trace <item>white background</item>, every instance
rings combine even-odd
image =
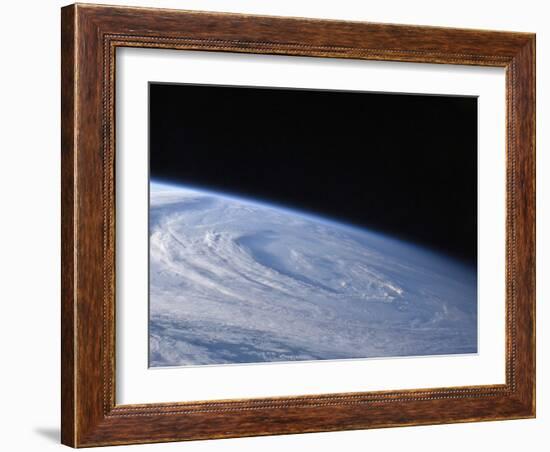
[[[4,308],[0,330],[2,349],[0,381],[1,448],[10,451],[40,451],[62,449],[58,443],[59,405],[59,296],[60,286],[59,247],[59,9],[61,1],[6,2],[2,7],[0,93],[0,124],[2,157],[0,191],[2,199],[1,248],[2,301]],[[493,449],[501,451],[546,450],[548,446],[542,443],[550,428],[547,345],[550,337],[542,328],[550,319],[545,301],[550,289],[547,274],[549,270],[550,244],[545,232],[550,226],[550,190],[550,158],[546,152],[550,132],[542,124],[549,124],[550,30],[546,30],[550,15],[543,1],[495,1],[463,0],[459,2],[388,0],[383,2],[278,0],[273,2],[228,0],[178,1],[117,1],[126,4],[267,14],[526,31],[537,32],[537,70],[538,220],[538,357],[538,416],[536,420],[513,421],[270,437],[173,444],[120,447],[116,450],[151,450],[224,451],[337,450],[356,451],[370,449],[420,451],[455,451]]]
[[[499,384],[505,382],[505,291],[504,287],[505,235],[505,80],[504,69],[438,65],[334,60],[262,55],[244,55],[150,49],[125,48],[117,50],[116,148],[117,200],[117,379],[117,404],[206,400],[415,388]],[[468,355],[411,357],[399,359],[367,359],[227,366],[202,366],[189,368],[149,369],[147,359],[148,325],[148,81],[291,87],[298,88],[337,89],[478,96],[479,121],[478,260],[479,334],[478,353]]]

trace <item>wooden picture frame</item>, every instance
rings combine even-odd
[[[62,431],[63,444],[79,447],[263,435],[526,418],[535,417],[535,34],[259,16],[76,4],[62,8]],[[200,402],[180,402],[140,405],[116,405],[115,400],[115,140],[114,107],[115,51],[118,47],[139,47],[338,58],[503,67],[506,71],[506,384],[498,385],[334,394]]]

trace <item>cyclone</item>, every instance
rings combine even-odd
[[[374,231],[276,205],[186,186],[172,185],[153,181],[150,185],[149,236],[149,366],[154,367],[372,358],[477,353],[477,277],[475,269],[446,256]]]

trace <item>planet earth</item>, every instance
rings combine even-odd
[[[150,263],[149,268],[149,365],[153,367],[345,359],[462,354],[477,353],[477,275],[475,269],[446,256],[377,232],[275,205],[195,188],[152,182],[150,186],[149,230]]]

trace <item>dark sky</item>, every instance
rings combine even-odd
[[[354,92],[164,84],[150,83],[150,175],[152,179],[176,182],[280,204],[296,209],[305,210],[344,222],[360,225],[427,246],[474,265],[477,257],[477,99],[473,97],[437,96]]]

